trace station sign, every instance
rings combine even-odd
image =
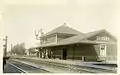
[[[102,36],[101,38],[101,36],[97,36],[96,40],[108,41],[110,40],[110,38],[106,36]]]

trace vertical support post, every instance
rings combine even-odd
[[[46,49],[46,57],[48,60],[48,49]]]
[[[58,41],[58,33],[56,33],[56,41],[55,39],[57,45]]]
[[[39,47],[39,58],[41,58],[41,49]]]
[[[73,61],[74,59],[75,51],[75,47],[73,45]]]
[[[62,48],[60,48],[61,54],[61,59],[63,59],[63,52]]]
[[[11,50],[10,55],[12,55],[12,51],[13,45],[11,43]]]

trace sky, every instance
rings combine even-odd
[[[61,25],[65,22],[68,26],[81,32],[85,33],[101,29],[105,29],[110,32],[110,33],[116,37],[117,35],[118,16],[118,4],[117,0],[46,0],[42,1],[38,0],[4,0],[4,4],[2,9],[2,6],[0,9],[4,12],[1,12],[0,21],[1,26],[0,29],[1,30],[0,33],[1,38],[4,38],[7,34],[8,38],[8,50],[10,50],[10,48],[11,44],[15,45],[15,44],[23,42],[25,42],[26,46],[26,48],[29,48],[35,46],[39,41],[38,39],[37,41],[34,32],[35,30],[39,30],[41,28],[43,29],[44,33],[48,32],[57,27]]]

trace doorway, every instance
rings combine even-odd
[[[63,60],[66,60],[67,58],[67,49],[65,48],[63,48],[63,53],[62,51],[63,55]]]
[[[105,60],[106,54],[106,48],[107,50],[106,44],[101,44],[100,47],[100,58],[101,56],[102,60]]]

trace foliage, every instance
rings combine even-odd
[[[36,53],[34,49],[30,48],[29,51],[31,53]]]
[[[11,50],[11,53],[19,55],[24,55],[25,53],[25,43],[19,43],[21,44],[14,45]]]

